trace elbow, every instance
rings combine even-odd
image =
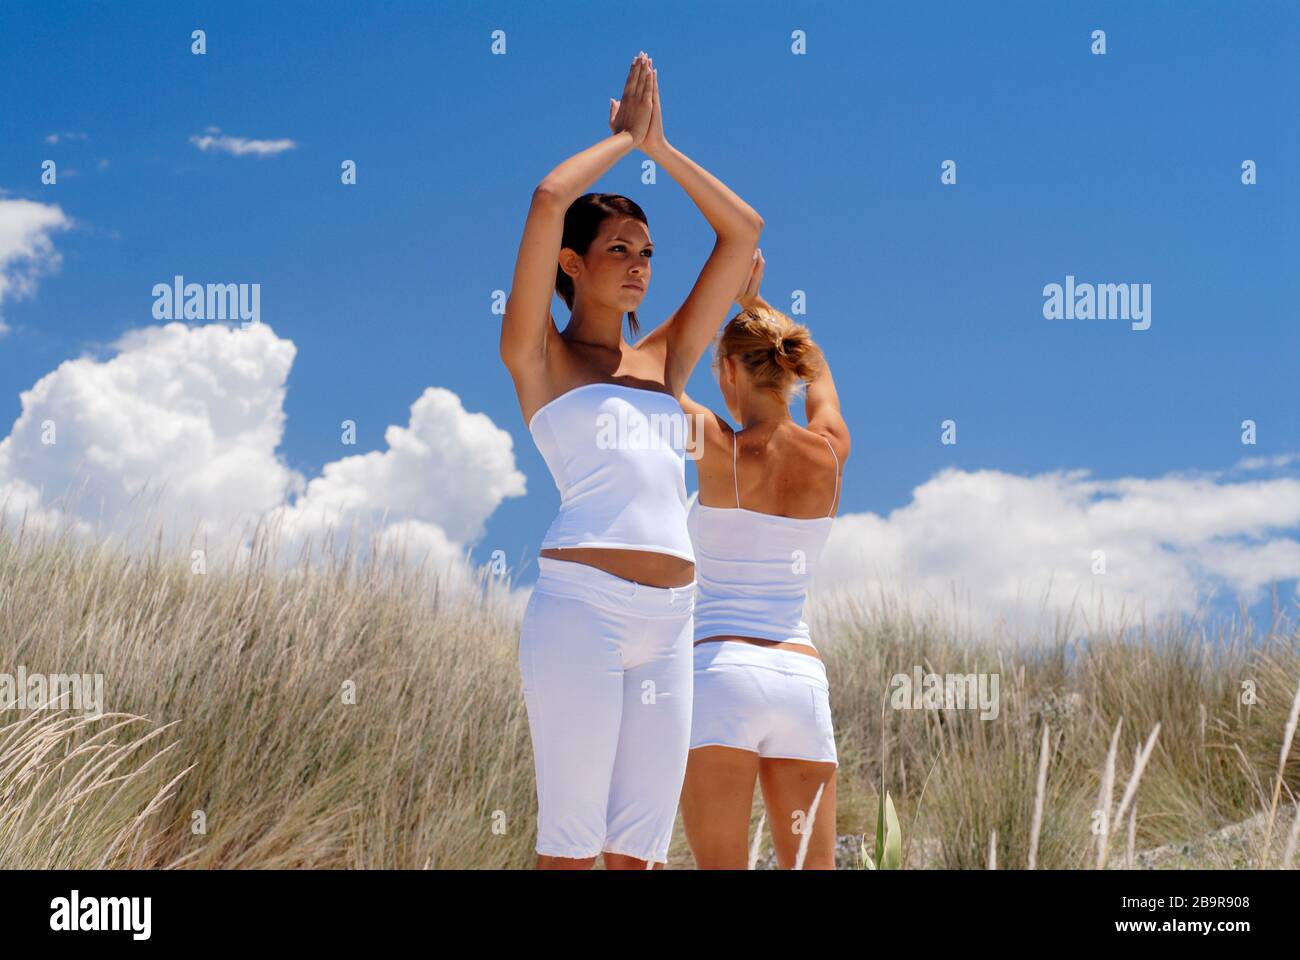
[[[558,203],[563,197],[563,190],[557,185],[548,181],[544,180],[535,187],[532,196],[532,202],[535,204],[550,203]]]
[[[737,218],[720,228],[715,227],[715,233],[719,240],[730,240],[756,243],[761,234],[765,222],[758,213],[747,207]]]

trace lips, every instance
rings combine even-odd
[[[645,288],[641,285],[633,283],[628,283],[623,285],[626,288],[631,288],[643,292]]]

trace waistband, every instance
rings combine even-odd
[[[829,683],[824,663],[820,658],[794,651],[760,646],[737,641],[712,641],[695,645],[694,650],[694,669],[705,669],[713,665],[731,665],[776,670],[783,673],[803,677],[824,686]]]
[[[628,580],[587,564],[538,556],[539,576],[534,591],[581,600],[623,613],[635,613],[645,616],[681,616],[694,610],[696,580],[680,587],[656,587]]]

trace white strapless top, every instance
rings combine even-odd
[[[541,548],[605,547],[666,553],[694,562],[695,554],[687,527],[685,477],[687,415],[676,398],[664,392],[605,382],[580,385],[543,404],[529,421],[528,427],[560,493],[561,505],[541,544]]]

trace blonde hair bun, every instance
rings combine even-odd
[[[715,370],[725,357],[734,356],[742,363],[758,387],[779,394],[788,404],[805,384],[814,380],[821,370],[821,354],[807,326],[795,322],[782,312],[766,305],[755,305],[741,310],[725,326],[719,336],[714,362]]]

